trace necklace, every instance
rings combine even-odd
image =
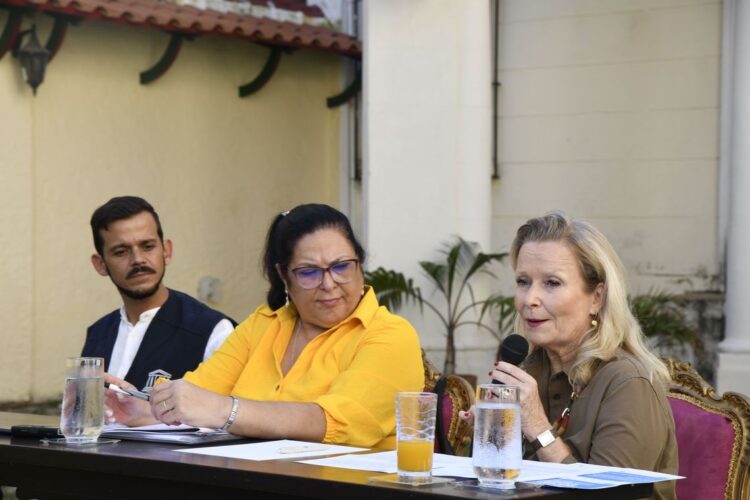
[[[574,390],[571,395],[569,400],[566,406],[563,410],[560,416],[557,418],[553,424],[553,430],[558,437],[564,435],[567,429],[569,421],[571,408],[577,396],[577,392]]]

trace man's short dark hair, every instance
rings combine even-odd
[[[154,209],[152,205],[142,198],[134,196],[123,196],[112,198],[93,212],[90,223],[92,230],[94,243],[97,253],[103,257],[103,239],[100,231],[107,230],[110,224],[119,220],[127,219],[143,212],[147,212],[152,215],[156,223],[158,237],[163,243],[163,232],[158,214]]]

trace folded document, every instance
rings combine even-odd
[[[243,439],[242,437],[218,430],[206,428],[193,427],[185,425],[171,426],[160,424],[136,427],[130,427],[120,424],[111,424],[104,427],[101,436],[105,438],[178,444],[190,445]]]

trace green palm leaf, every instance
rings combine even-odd
[[[380,303],[393,311],[399,310],[403,304],[412,301],[418,304],[421,310],[423,299],[422,301],[421,290],[415,286],[411,278],[407,278],[400,272],[389,270],[380,267],[372,271],[365,272],[365,281],[372,286]]]
[[[420,261],[419,264],[423,271],[432,281],[439,290],[445,295],[447,295],[445,283],[445,278],[447,271],[446,265],[440,263],[427,261]]]

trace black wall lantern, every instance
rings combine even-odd
[[[36,34],[35,25],[32,25],[31,29],[20,32],[15,44],[14,53],[21,63],[23,79],[32,87],[34,95],[38,86],[43,82],[45,70],[49,59],[50,53],[47,49],[40,44]],[[30,33],[30,38],[25,46],[20,48],[23,37]]]

